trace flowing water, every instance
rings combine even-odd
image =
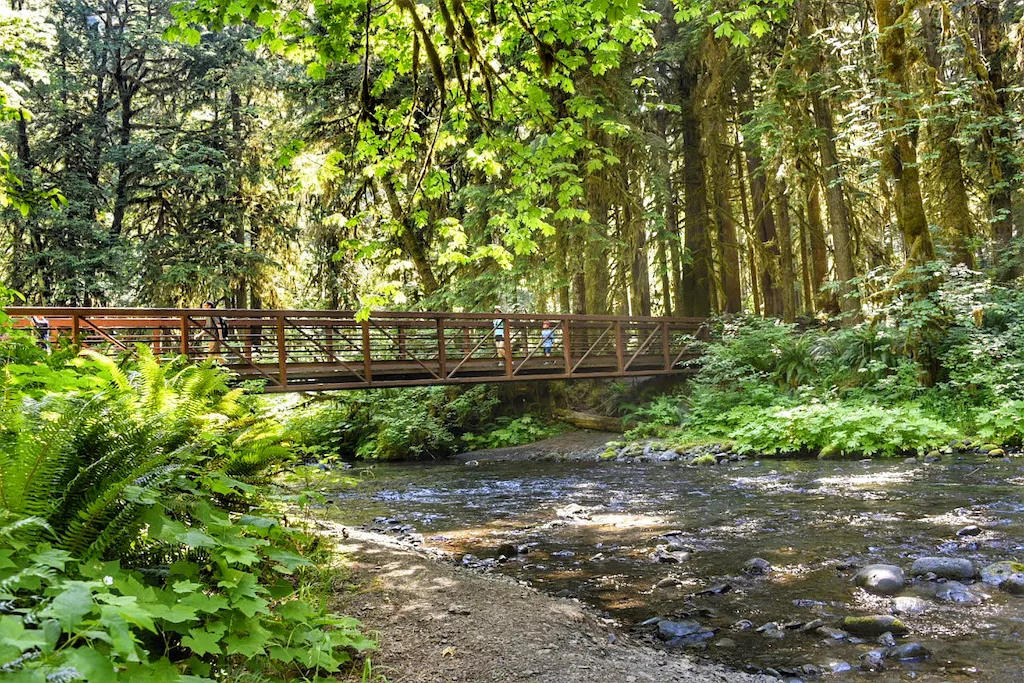
[[[528,552],[510,561],[484,563],[548,592],[576,597],[606,612],[624,627],[642,635],[641,622],[653,617],[688,618],[718,631],[703,655],[744,668],[788,670],[812,663],[833,680],[1024,682],[1024,600],[978,582],[970,588],[984,597],[982,604],[952,604],[937,600],[935,582],[910,581],[899,602],[913,613],[900,616],[912,632],[898,642],[921,642],[934,653],[930,660],[914,663],[887,662],[884,672],[859,671],[859,656],[880,646],[874,642],[834,641],[815,632],[783,627],[781,639],[770,639],[756,628],[768,622],[795,624],[821,618],[829,625],[844,616],[893,613],[895,598],[873,596],[851,584],[854,566],[882,562],[909,568],[916,557],[941,555],[968,558],[979,568],[995,561],[1024,559],[1024,465],[1019,461],[987,461],[971,456],[950,456],[941,463],[786,461],[741,462],[700,468],[666,464],[496,462],[468,468],[461,463],[381,466],[362,472],[363,485],[333,495],[341,522],[422,533],[426,544],[451,551],[456,559],[467,553],[483,560],[513,554],[509,546],[527,546]],[[688,546],[690,557],[675,565],[650,558],[667,533],[677,546]],[[775,569],[766,577],[749,577],[740,568],[753,556],[767,559]],[[981,535],[960,538],[955,532],[970,524],[983,528]],[[655,588],[665,578],[678,578],[679,585]],[[728,591],[699,594],[725,583]],[[754,628],[736,629],[740,620],[749,620]],[[833,674],[847,662],[853,670]]]

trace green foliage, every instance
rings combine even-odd
[[[481,434],[467,433],[461,437],[463,449],[471,451],[492,448],[500,448],[517,446],[530,443],[557,435],[565,430],[566,426],[559,423],[549,424],[538,418],[530,415],[526,415],[519,417],[497,417],[495,427]]]
[[[460,449],[460,436],[466,433],[484,431],[493,422],[499,401],[489,388],[481,385],[467,390],[443,387],[434,387],[349,393],[305,408],[289,418],[288,427],[290,433],[300,446],[312,453],[373,460],[435,458],[448,456]]]
[[[971,274],[952,271],[925,301],[895,303],[871,322],[847,329],[800,331],[793,326],[758,320],[740,320],[722,323],[717,340],[708,344],[687,398],[675,400],[676,407],[688,404],[679,435],[684,441],[730,441],[740,452],[774,454],[799,453],[827,456],[892,455],[926,451],[964,437],[1002,444],[1018,444],[1024,436],[1024,333],[1024,297],[1017,291],[998,287]],[[640,423],[630,436],[643,437],[664,433],[674,399],[663,398],[637,413]],[[935,378],[930,386],[921,381]]]
[[[0,462],[0,681],[208,681],[250,672],[266,680],[312,680],[337,671],[357,653],[372,647],[354,620],[329,613],[302,588],[316,567],[303,554],[316,540],[286,523],[280,509],[267,495],[266,478],[290,458],[282,430],[238,390],[229,390],[225,371],[212,367],[159,362],[142,347],[137,361],[120,364],[96,355],[78,360],[73,367],[55,370],[45,365],[5,365]]]
[[[873,402],[835,400],[794,405],[784,403],[766,408],[762,406],[738,406],[711,419],[693,420],[687,426],[687,433],[730,440],[739,453],[780,454],[818,454],[823,457],[835,455],[849,456],[894,455],[912,452],[923,452],[946,444],[958,434],[949,426],[925,413],[920,407],[913,404],[879,405]]]

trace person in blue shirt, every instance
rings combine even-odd
[[[545,357],[549,357],[552,355],[555,333],[555,329],[553,329],[549,321],[543,321],[541,334],[543,353]]]
[[[496,317],[493,321],[493,330],[496,349],[499,359],[504,360],[506,349],[504,327],[504,319],[501,317]],[[503,312],[499,306],[494,306],[494,314],[500,314]]]

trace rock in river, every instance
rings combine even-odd
[[[703,626],[698,622],[694,621],[677,621],[663,620],[658,623],[658,635],[663,639],[668,640],[679,637],[687,636],[705,630]]]
[[[999,587],[1000,589],[1013,595],[1024,595],[1024,574],[1014,574],[1007,578]]]
[[[748,575],[757,576],[761,576],[769,574],[772,570],[772,565],[766,560],[762,558],[756,557],[745,562],[741,570]]]
[[[919,661],[927,659],[931,656],[931,652],[924,646],[919,643],[913,642],[889,648],[883,652],[885,658],[897,661]]]
[[[869,615],[844,618],[840,625],[842,629],[855,635],[867,637],[878,637],[887,631],[895,635],[906,635],[910,630],[898,619],[890,615]]]
[[[932,574],[940,578],[953,579],[971,579],[977,574],[971,561],[963,558],[943,557],[924,557],[916,560],[911,567],[910,573],[915,576],[920,576]]]
[[[1024,563],[1005,561],[996,563],[986,566],[981,571],[981,578],[983,582],[996,586],[1001,586],[1006,580],[1015,575],[1021,576],[1024,581]]]
[[[974,592],[963,584],[956,581],[950,581],[942,585],[942,586],[936,593],[936,597],[939,601],[949,603],[971,605],[983,604],[984,600],[982,596]]]
[[[900,592],[905,587],[905,578],[904,573],[900,567],[894,565],[877,564],[864,567],[853,577],[856,585],[872,593],[879,595],[893,595]]]

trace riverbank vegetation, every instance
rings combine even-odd
[[[719,321],[716,340],[706,345],[697,376],[683,393],[662,397],[639,411],[642,424],[633,431],[634,437],[668,433],[681,442],[725,442],[741,453],[776,454],[816,454],[822,457],[925,454],[938,448],[969,445],[1000,456],[1004,446],[1019,447],[1024,436],[1024,297],[1018,289],[996,285],[976,274],[963,271],[946,273],[940,286],[921,299],[895,300],[884,314],[853,328],[805,326],[746,318]]]
[[[292,452],[283,428],[240,390],[228,388],[229,374],[209,365],[191,366],[179,361],[160,362],[140,346],[134,360],[114,361],[95,354],[46,356],[36,345],[34,336],[3,328],[4,365],[0,369],[0,678],[6,681],[112,681],[322,680],[374,646],[354,621],[325,609],[334,582],[322,580],[333,557],[320,539],[294,523],[287,506],[298,504],[273,494],[270,478],[288,468]]]

